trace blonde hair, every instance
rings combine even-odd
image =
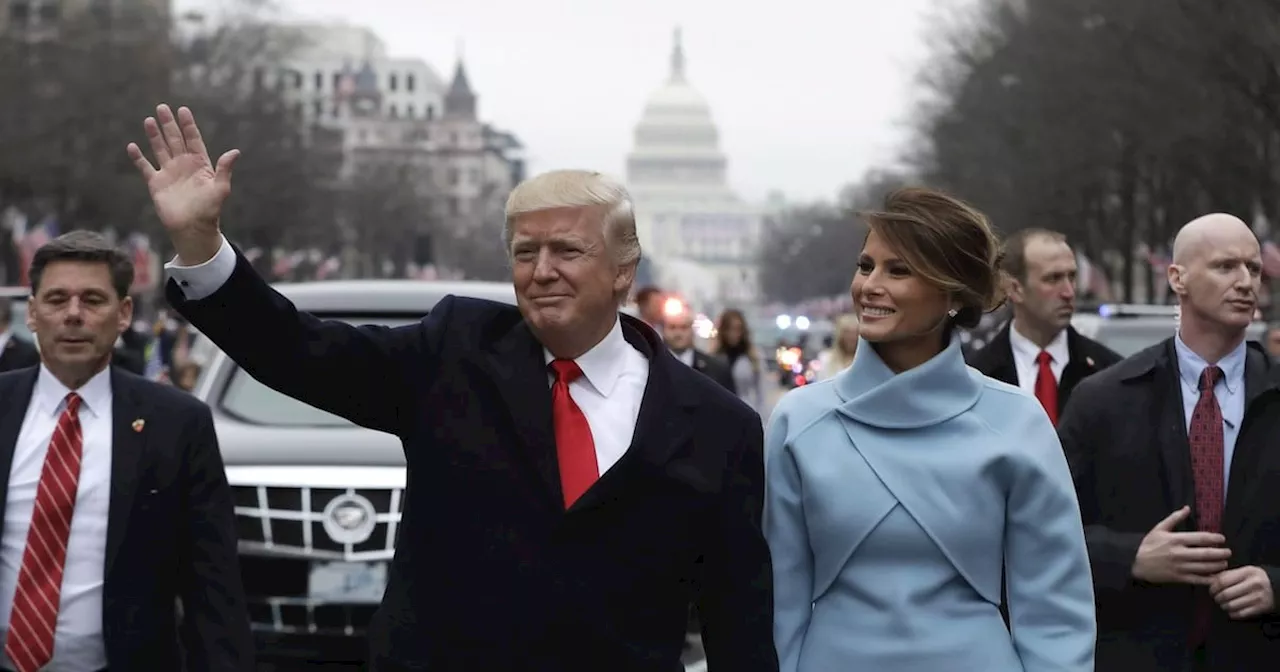
[[[833,358],[838,364],[838,368],[842,369],[852,364],[855,352],[845,350],[843,343],[843,333],[848,329],[859,330],[860,324],[855,314],[844,314],[838,318],[834,325],[834,336],[831,349],[833,354]]]
[[[514,220],[524,214],[562,208],[590,208],[603,210],[602,226],[606,240],[612,250],[616,262],[624,266],[638,263],[641,257],[632,199],[626,187],[617,180],[598,172],[579,170],[557,170],[540,174],[521,183],[509,195],[505,210],[504,242],[509,257],[511,253]]]

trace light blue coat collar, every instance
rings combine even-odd
[[[834,379],[836,391],[843,403],[837,410],[849,418],[867,425],[889,429],[908,429],[932,426],[949,420],[973,407],[978,401],[983,388],[981,376],[967,366],[963,357],[959,337],[953,337],[948,347],[924,364],[896,375],[878,355],[870,343],[860,339],[852,364]]]

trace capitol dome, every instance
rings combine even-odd
[[[643,191],[647,187],[665,186],[680,187],[725,187],[726,160],[719,147],[719,136],[709,105],[704,96],[691,85],[686,77],[685,60],[680,30],[676,28],[668,80],[647,98],[641,118],[634,131],[634,147],[627,161],[628,182]]]

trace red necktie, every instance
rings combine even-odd
[[[571,396],[569,384],[584,374],[574,361],[557,359],[550,363],[556,378],[552,391],[553,412],[559,469],[566,510],[597,480],[599,473],[593,437],[586,417]]]
[[[1214,392],[1215,385],[1223,376],[1222,370],[1215,366],[1208,366],[1202,372],[1199,382],[1200,395],[1192,414],[1188,436],[1194,480],[1196,514],[1200,530],[1208,532],[1220,532],[1224,492],[1224,431],[1222,414]],[[1198,597],[1191,635],[1193,647],[1198,646],[1207,637],[1213,606],[1212,598],[1205,593]]]
[[[11,614],[5,652],[16,667],[16,672],[33,672],[51,662],[67,545],[80,472],[83,438],[78,413],[82,398],[71,392],[66,398],[66,406],[59,419],[49,446],[39,482]]]
[[[1038,365],[1038,373],[1035,385],[1035,395],[1045,409],[1052,423],[1056,426],[1058,419],[1058,385],[1050,365],[1053,358],[1048,352],[1042,350],[1037,356],[1036,361]]]

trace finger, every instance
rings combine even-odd
[[[183,106],[178,109],[177,121],[183,137],[185,145],[191,152],[209,159],[209,154],[193,115],[189,108]]]
[[[164,139],[158,123],[154,117],[149,117],[144,120],[144,130],[156,159],[158,166],[162,169],[171,161],[172,156]]]
[[[1180,571],[1175,574],[1175,581],[1191,585],[1210,587],[1214,579],[1212,575],[1192,573],[1183,571]]]
[[[1205,532],[1172,532],[1171,535],[1176,543],[1184,546],[1193,547],[1222,547],[1225,543],[1225,538],[1221,534]]]
[[[168,146],[172,156],[178,156],[184,154],[188,151],[183,138],[182,132],[172,111],[167,104],[162,104],[157,107],[157,116],[164,139]]]
[[[233,149],[223,154],[218,160],[215,170],[215,180],[220,184],[228,188],[230,187],[234,163],[240,154],[239,150]]]
[[[1153,529],[1165,531],[1171,531],[1190,515],[1190,506],[1184,506],[1174,511],[1156,525]]]
[[[1225,607],[1233,601],[1252,595],[1254,592],[1247,583],[1238,583],[1233,585],[1222,587],[1211,586],[1210,592],[1216,602]]]
[[[136,143],[129,143],[126,149],[128,155],[145,180],[149,181],[157,172],[150,162],[143,153]]]
[[[1188,562],[1182,563],[1178,566],[1178,572],[1203,576],[1212,580],[1216,575],[1225,570],[1227,566],[1227,562]]]
[[[1261,612],[1261,600],[1254,594],[1251,594],[1239,597],[1225,604],[1220,603],[1229,616],[1234,619],[1239,619],[1248,618],[1257,615]]]
[[[1201,562],[1218,562],[1228,560],[1231,555],[1231,550],[1226,548],[1213,547],[1181,546],[1173,549],[1172,554],[1175,559],[1180,561]]]

